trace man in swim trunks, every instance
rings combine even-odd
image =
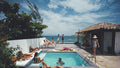
[[[64,33],[62,36],[62,43],[64,43]]]
[[[57,63],[57,65],[60,65],[61,66],[65,64],[62,60],[60,57]]]

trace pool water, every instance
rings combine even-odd
[[[47,52],[41,52],[38,56],[38,57],[43,58],[44,58],[44,61],[50,66],[56,66],[59,58],[62,58],[62,61],[66,64],[62,65],[66,67],[75,66],[90,66],[86,61],[75,52],[70,53],[72,52],[51,52],[45,53]],[[42,66],[42,63],[34,63],[33,59],[32,62],[28,65],[31,66]]]

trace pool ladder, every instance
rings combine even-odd
[[[86,67],[84,66],[88,63],[83,60],[82,62],[81,62],[83,67]],[[88,57],[83,57],[85,59]],[[84,64],[84,62],[85,62],[85,63]]]
[[[86,67],[84,66],[88,63],[83,60],[82,62],[81,62],[83,67]],[[84,64],[84,62],[85,62],[85,63]]]

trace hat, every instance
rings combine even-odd
[[[95,36],[94,34],[93,38],[97,38],[96,34]]]

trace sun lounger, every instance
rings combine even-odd
[[[25,66],[30,62],[32,62],[30,61],[34,58],[34,54],[36,53],[32,53],[32,57],[29,58],[25,60],[20,61],[16,61],[16,66],[23,66],[21,67]],[[39,52],[38,53],[42,51],[42,49],[39,50],[35,52]]]
[[[43,48],[55,48],[55,46],[51,46],[51,45],[48,46],[44,45]]]
[[[44,43],[44,45],[39,48],[55,48],[55,45],[45,45]]]
[[[34,57],[30,57],[28,60],[20,61],[16,61],[16,66],[26,66],[33,58]],[[32,54],[32,56],[33,56],[33,55]]]

